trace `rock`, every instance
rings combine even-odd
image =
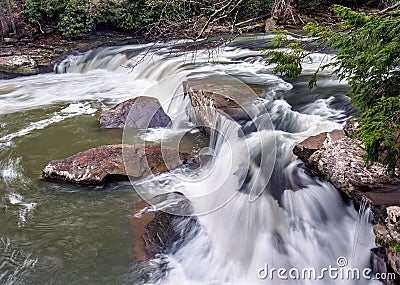
[[[20,55],[22,56],[14,56],[6,62],[9,64],[9,65],[17,67],[28,66],[34,67],[36,66],[36,62],[29,56],[25,55]]]
[[[265,32],[269,32],[269,31],[278,29],[278,26],[275,20],[271,17],[272,18],[268,18],[265,22]]]
[[[137,128],[141,129],[163,127],[167,127],[171,122],[171,120],[162,108],[157,98],[141,96],[123,102],[117,105],[100,116],[100,128],[123,128],[127,126],[131,128]]]
[[[324,146],[324,143],[327,138],[327,133],[325,132],[315,136],[312,136],[308,138],[299,144],[295,146],[293,151],[295,155],[297,155],[301,160],[306,161],[310,158],[313,153],[320,149]]]
[[[0,57],[0,73],[9,74],[7,73],[13,74],[17,74],[20,76],[37,74],[38,72],[37,66],[38,68],[38,66],[35,60],[33,60],[30,56],[26,55],[13,55],[15,56],[9,55],[11,56],[6,56]]]
[[[314,173],[324,178],[328,178],[336,187],[350,196],[358,200],[363,197],[369,200],[375,201],[377,205],[393,205],[400,204],[400,180],[390,177],[386,172],[386,168],[377,162],[367,167],[363,159],[365,151],[359,146],[360,142],[346,136],[343,130],[336,130],[328,133],[323,133],[307,139],[295,146],[293,152],[309,166]],[[360,193],[362,197],[359,197]]]
[[[214,80],[208,79],[196,80],[192,79],[184,82],[183,85],[185,96],[188,96],[190,100],[199,125],[201,125],[204,132],[209,135],[214,123],[217,112],[229,119],[236,121],[249,121],[251,118],[245,109],[259,97],[256,93],[243,84],[235,84],[231,81],[224,85],[224,82],[218,82],[218,78]]]
[[[13,55],[13,52],[9,50],[5,51],[1,51],[0,49],[0,57],[11,56]]]
[[[134,206],[134,214],[132,218],[132,224],[136,233],[143,234],[141,240],[136,240],[142,249],[138,249],[135,244],[135,257],[140,260],[147,260],[153,258],[158,254],[173,254],[195,237],[200,228],[198,220],[196,216],[191,216],[193,209],[189,200],[181,193],[176,192],[172,193],[158,195],[147,202],[142,202]],[[143,229],[143,222],[148,222]],[[170,202],[171,206],[164,206]]]
[[[2,40],[6,43],[14,43],[18,42],[18,40],[14,38],[5,38]]]
[[[99,185],[111,180],[127,180],[128,178],[135,179],[142,179],[154,174],[164,172],[177,167],[188,162],[190,156],[185,153],[180,153],[176,150],[172,148],[156,146],[134,145],[118,145],[110,145],[102,146],[78,153],[63,160],[52,160],[44,169],[42,175],[42,179],[66,181],[84,185]]]
[[[388,259],[390,265],[394,272],[398,275],[396,279],[397,280],[399,280],[400,274],[400,252],[395,249],[391,246],[390,246],[386,248],[386,252]]]
[[[400,275],[400,180],[389,176],[384,166],[378,163],[366,166],[363,158],[366,153],[361,147],[358,139],[353,139],[347,136],[354,133],[356,123],[352,121],[346,125],[345,130],[337,130],[310,137],[295,146],[293,152],[311,169],[312,173],[328,180],[337,188],[349,196],[359,205],[365,202],[370,206],[374,216],[374,232],[377,238],[378,247],[372,255],[376,267],[381,273],[394,272]],[[382,262],[387,262],[386,266],[382,266]],[[384,284],[395,284],[388,282]]]
[[[380,220],[379,223],[374,226],[374,232],[377,238],[377,244],[380,248],[385,250],[389,264],[395,273],[400,275],[400,206],[392,206],[386,208],[386,218],[384,221]]]
[[[371,249],[371,265],[372,265],[371,269],[375,272],[382,274],[386,274],[380,276],[390,276],[387,274],[391,274],[394,273],[393,269],[389,266],[388,259],[385,249],[381,248],[373,248],[375,249]],[[383,284],[386,285],[397,285],[396,281],[400,276],[396,276],[395,280],[385,279],[387,280],[382,280]]]
[[[131,223],[132,225],[134,236],[134,258],[137,260],[144,261],[149,259],[149,256],[146,255],[144,236],[146,233],[145,227],[155,218],[155,213],[149,211],[143,212],[150,205],[146,201],[142,200],[141,202],[136,203],[133,207]]]
[[[347,120],[343,130],[348,137],[352,137],[353,134],[359,126],[359,122],[354,119],[355,118],[351,118]]]

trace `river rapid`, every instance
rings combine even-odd
[[[351,201],[345,200],[330,183],[308,175],[304,165],[291,153],[294,145],[312,135],[341,128],[353,109],[346,95],[347,85],[335,79],[329,69],[321,73],[316,88],[309,90],[307,86],[309,77],[320,65],[332,59],[330,54],[313,54],[303,62],[304,74],[295,80],[285,80],[271,73],[272,66],[267,65],[259,48],[271,46],[273,35],[247,35],[215,50],[186,51],[178,48],[180,43],[138,45],[101,48],[68,58],[55,67],[55,72],[0,82],[0,284],[273,284],[380,284],[372,280],[343,280],[328,278],[321,280],[301,280],[259,279],[260,267],[316,268],[317,272],[329,266],[338,266],[337,259],[344,256],[350,267],[361,268],[370,267],[370,249],[375,246],[368,208],[357,213]],[[99,187],[83,187],[70,184],[44,181],[40,179],[42,170],[50,160],[65,158],[77,152],[101,145],[122,143],[123,131],[98,129],[98,116],[119,102],[145,94],[158,97],[169,116],[177,118],[168,132],[155,129],[136,131],[129,139],[129,143],[168,141],[187,131],[191,134],[181,146],[186,150],[199,150],[209,143],[214,155],[211,165],[198,170],[193,179],[183,179],[179,170],[133,183],[112,183]],[[192,201],[195,212],[199,214],[200,226],[192,240],[175,254],[157,257],[151,264],[164,264],[163,271],[147,274],[134,264],[133,255],[135,237],[131,222],[133,205],[140,199],[134,189],[154,195],[163,192],[181,191]],[[193,77],[208,78],[217,76],[252,87],[260,97],[252,108],[254,119],[259,122],[255,131],[222,118],[215,124],[216,131],[208,140],[192,128],[197,127],[186,110],[185,100],[170,100],[174,93],[181,93],[181,78]],[[238,130],[245,130],[241,136]]]

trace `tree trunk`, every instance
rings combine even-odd
[[[17,32],[15,23],[12,11],[11,6],[10,0],[7,0],[7,5],[8,11],[10,18],[10,20],[14,36],[16,36]]]
[[[9,35],[9,25],[7,23],[7,19],[6,21],[5,15],[3,11],[3,7],[0,3],[0,20],[2,32],[2,40],[5,36]]]
[[[281,18],[286,18],[288,15],[293,16],[293,11],[294,7],[297,3],[297,0],[275,0],[274,4],[272,8],[272,14],[274,17]]]

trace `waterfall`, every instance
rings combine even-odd
[[[244,138],[232,138],[233,130],[222,123],[219,128],[220,137],[230,138],[216,143],[213,173],[204,179],[193,184],[189,183],[179,189],[192,200],[195,208],[201,212],[214,206],[214,210],[200,216],[201,230],[196,238],[172,256],[168,256],[171,269],[166,279],[160,280],[160,284],[290,284],[290,281],[278,280],[260,280],[256,271],[267,263],[270,267],[281,268],[315,268],[319,273],[324,267],[337,266],[338,257],[345,257],[353,268],[365,268],[369,266],[369,250],[374,244],[374,237],[368,219],[368,212],[359,216],[351,204],[344,202],[337,190],[330,184],[307,175],[299,162],[294,159],[291,150],[298,138],[289,136],[281,131],[264,130],[259,133],[266,153],[271,154],[272,148],[276,150],[278,159],[275,165],[269,163],[262,165],[261,173],[268,172],[268,168],[275,168],[269,182],[261,181],[254,181],[254,188],[266,185],[266,189],[256,189],[262,194],[256,199],[251,201],[250,194],[245,191],[239,191],[241,184],[240,177],[246,174],[246,160],[251,160],[260,153],[259,140],[254,140],[254,135]],[[331,280],[327,277],[323,281],[293,280],[292,284],[309,284],[315,282],[319,284],[371,284],[375,281],[361,280]],[[206,195],[210,199],[197,201],[199,193]],[[250,151],[246,153],[243,149],[244,140]],[[230,201],[220,206],[222,202],[231,197]],[[218,194],[210,194],[217,187]]]
[[[257,126],[256,130],[244,132],[243,126],[220,115],[216,116],[210,139],[213,158],[200,169],[196,177],[182,177],[181,173],[168,176],[169,186],[165,187],[166,176],[151,178],[151,185],[141,182],[141,187],[161,188],[161,183],[157,185],[157,178],[162,181],[163,189],[168,192],[177,191],[184,193],[191,200],[202,227],[194,239],[173,255],[162,257],[168,260],[170,269],[166,276],[157,281],[161,284],[315,284],[374,284],[379,282],[372,280],[331,278],[327,276],[322,280],[297,280],[263,279],[257,274],[265,266],[289,269],[313,268],[319,274],[329,267],[340,267],[337,262],[344,260],[349,268],[369,268],[370,248],[374,247],[374,237],[369,221],[369,212],[357,213],[351,203],[345,202],[337,190],[328,182],[309,176],[292,152],[294,145],[307,137],[342,127],[341,123],[346,117],[345,112],[329,108],[332,97],[313,101],[295,111],[283,97],[276,98],[275,91],[264,94],[264,98],[256,101],[248,110]],[[191,116],[195,126],[199,124],[192,112]],[[280,84],[280,90],[288,88],[285,84]]]
[[[181,191],[191,202],[198,217],[200,227],[193,239],[174,254],[159,256],[149,265],[167,261],[169,269],[163,274],[155,274],[151,282],[159,284],[307,284],[374,284],[378,281],[362,279],[287,280],[259,278],[265,268],[313,268],[319,272],[330,266],[338,266],[337,261],[343,257],[351,268],[369,267],[370,248],[374,247],[374,238],[368,209],[358,214],[352,204],[342,198],[338,191],[328,182],[308,175],[303,164],[291,153],[295,144],[310,136],[341,128],[348,115],[345,111],[349,103],[343,92],[347,86],[329,75],[329,70],[324,70],[316,91],[309,91],[301,80],[290,82],[270,73],[273,67],[265,64],[262,52],[249,48],[240,37],[231,44],[220,48],[216,57],[211,57],[208,50],[197,50],[194,61],[191,52],[183,50],[175,54],[169,45],[157,44],[109,47],[70,56],[56,66],[53,73],[0,82],[0,115],[8,121],[0,123],[0,147],[4,155],[8,154],[13,142],[41,131],[52,125],[81,116],[93,116],[124,100],[143,95],[157,97],[173,122],[168,129],[151,129],[138,135],[131,141],[162,141],[168,138],[173,144],[187,132],[196,132],[200,122],[191,108],[189,97],[183,95],[182,82],[187,79],[223,78],[227,82],[242,83],[250,93],[254,91],[248,85],[259,91],[259,98],[245,110],[253,117],[251,122],[235,122],[220,114],[214,117],[209,147],[204,150],[200,168],[194,170],[178,169],[134,183],[135,190],[150,197],[165,192]],[[18,187],[14,181],[23,179],[10,172],[14,164],[1,165],[0,182],[8,192],[3,194],[6,206],[13,205],[18,216],[18,224],[22,226],[43,209],[41,196],[24,197],[35,191],[25,191],[23,197],[16,192],[31,189],[25,185]],[[312,61],[304,61],[305,73],[310,74],[332,57],[324,54],[312,54]],[[48,186],[40,184],[34,189],[47,194],[61,188],[60,200],[69,207],[71,203],[62,194],[69,192],[71,186]],[[28,262],[32,268],[37,260],[27,255],[19,261],[18,268]],[[88,199],[101,203],[94,194]],[[59,212],[55,217],[65,217],[65,212]],[[85,192],[81,189],[72,188],[73,192]],[[60,244],[69,244],[70,240],[62,240]],[[34,110],[41,110],[40,116],[35,114]],[[11,116],[17,119],[15,124],[10,120]],[[93,244],[91,239],[82,244]],[[70,277],[72,273],[66,272],[65,276]],[[273,40],[271,36],[261,39]],[[5,279],[0,272],[0,281]]]

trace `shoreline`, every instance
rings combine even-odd
[[[84,52],[104,46],[119,46],[133,44],[138,44],[142,43],[139,39],[134,37],[130,34],[125,32],[118,32],[106,29],[99,29],[88,35],[79,39],[74,40],[66,38],[57,33],[51,34],[40,39],[31,41],[25,40],[0,43],[0,79],[10,79],[24,76],[28,76],[53,72],[56,64],[60,62],[68,56]]]

